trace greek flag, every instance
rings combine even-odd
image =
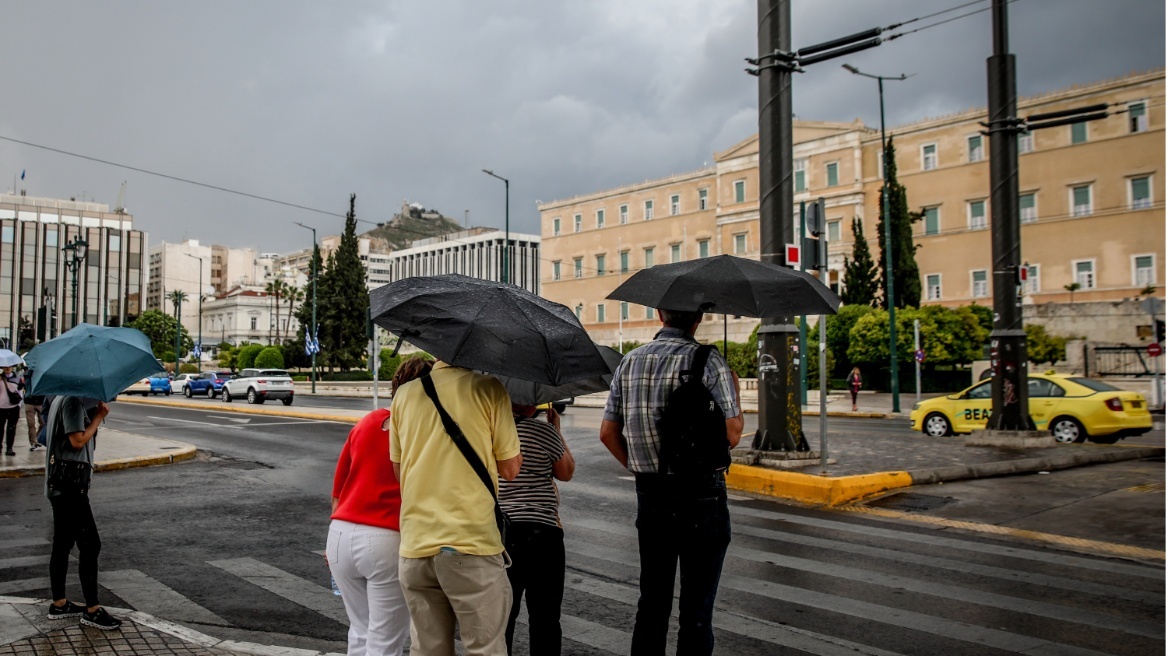
[[[201,345],[199,343],[195,343],[192,351],[192,355],[197,358],[201,358],[202,353],[201,349]]]
[[[320,353],[319,337],[314,338],[309,336],[306,331],[305,352],[308,357],[314,354]]]

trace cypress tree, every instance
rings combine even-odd
[[[318,356],[318,362],[322,359],[331,369],[335,366],[344,371],[362,365],[366,356],[366,323],[369,306],[365,269],[359,257],[355,210],[355,194],[350,195],[350,211],[346,215],[345,229],[338,247],[330,256],[318,290],[318,322],[320,326],[320,338],[321,352]]]
[[[897,181],[894,141],[890,137],[885,150],[886,174],[886,187],[889,194],[889,209],[892,231],[893,288],[896,308],[918,307],[921,299],[921,283],[918,265],[915,260],[915,251],[917,247],[913,242],[912,224],[921,219],[921,214],[909,212],[905,187]],[[881,288],[883,292],[881,307],[887,309],[889,283],[886,263],[885,222],[889,217],[885,217],[884,204],[884,187],[880,194],[880,214],[877,228],[881,258]]]
[[[842,300],[849,305],[876,306],[879,287],[879,271],[871,256],[869,245],[863,233],[862,219],[854,218],[852,222],[853,245],[852,260],[845,257],[843,282],[844,288],[841,295]]]

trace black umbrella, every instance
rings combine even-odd
[[[514,285],[487,281],[456,274],[407,278],[380,287],[370,293],[372,318],[375,323],[449,364],[554,386],[607,373],[609,368],[575,315],[567,307],[544,299]]]
[[[810,274],[779,266],[728,255],[712,257],[656,266],[639,271],[614,290],[607,298],[632,302],[655,308],[684,311],[699,311],[757,317],[768,317],[834,314],[841,303],[837,294]]]
[[[607,346],[595,345],[607,364],[609,371],[600,376],[581,379],[558,386],[551,386],[507,376],[497,376],[504,384],[513,402],[522,405],[536,405],[582,395],[610,390],[613,374],[623,357],[621,353]]]

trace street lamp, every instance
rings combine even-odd
[[[310,255],[312,265],[311,269],[312,273],[312,334],[311,339],[315,341],[317,333],[317,288],[316,251],[317,241],[315,228],[310,227],[296,221],[296,225],[311,231],[313,235],[313,249]],[[316,349],[314,348],[311,355],[311,365],[312,393],[316,394]]]
[[[891,216],[888,183],[888,164],[883,91],[884,80],[904,81],[908,76],[904,74],[897,76],[882,76],[864,73],[857,68],[848,64],[843,64],[843,68],[853,74],[878,80],[880,102],[882,175],[882,187],[883,213],[885,221],[885,240],[886,292],[890,326],[890,363],[892,406],[892,413],[900,412],[897,348],[896,318],[893,272]]]
[[[506,283],[510,282],[510,274],[509,253],[510,249],[509,228],[509,180],[496,174],[492,170],[482,169],[484,173],[501,180],[505,183],[505,239],[503,253],[503,282]]]
[[[203,258],[188,253],[182,253],[185,255],[199,261],[199,287],[198,291],[199,295],[198,318],[198,334],[197,351],[199,360],[198,365],[200,372],[202,369],[202,341],[201,337],[202,319],[202,310],[204,291],[202,279]]]
[[[72,319],[72,327],[76,327],[78,323],[78,272],[86,258],[88,243],[77,234],[74,239],[61,249],[66,252],[65,263],[71,274],[71,282],[73,298]]]

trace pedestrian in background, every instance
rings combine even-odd
[[[857,401],[858,394],[862,386],[861,372],[858,366],[854,366],[852,370],[848,376],[846,381],[851,394],[852,404],[852,411],[855,412],[858,410]]]
[[[499,497],[503,511],[510,518],[505,547],[513,562],[507,573],[513,596],[506,632],[507,654],[513,653],[514,630],[525,592],[529,630],[529,653],[539,655],[558,655],[561,651],[562,632],[560,622],[566,564],[563,527],[558,514],[559,496],[555,480],[569,481],[574,473],[575,461],[560,431],[560,417],[552,407],[547,408],[547,421],[535,419],[537,409],[533,406],[512,404],[521,451],[522,462],[519,474],[514,480],[500,480]]]
[[[326,553],[331,572],[342,597],[350,623],[347,652],[349,656],[394,656],[402,654],[411,623],[398,575],[398,554],[401,542],[400,525],[401,489],[388,457],[389,445],[390,410],[378,409],[365,416],[351,431],[342,449],[334,475],[331,518]],[[430,371],[430,362],[417,355],[401,363],[392,379],[391,398],[401,384]]]
[[[664,325],[651,342],[626,354],[614,374],[600,429],[600,439],[617,460],[635,475],[637,498],[637,527],[640,559],[640,591],[631,647],[632,656],[663,656],[673,604],[676,572],[680,565],[682,585],[680,589],[678,653],[709,655],[713,650],[712,612],[731,532],[724,471],[689,474],[672,473],[661,463],[662,437],[657,426],[682,371],[692,367],[699,345],[693,337],[703,317],[702,312],[683,312],[658,309],[658,316]],[[714,349],[709,355],[701,380],[724,415],[727,446],[732,449],[740,441],[743,424],[737,379],[720,353]]]
[[[49,573],[53,600],[47,614],[50,621],[80,616],[81,623],[104,630],[118,629],[122,622],[109,614],[100,604],[98,594],[98,559],[101,548],[101,541],[89,501],[88,478],[93,469],[96,433],[110,410],[106,403],[75,397],[56,397],[49,412],[46,453],[45,494],[53,508],[53,537]],[[78,571],[86,606],[76,605],[66,597],[66,581],[70,552],[75,544],[78,549]],[[79,491],[71,485],[59,485],[54,466],[57,460],[81,463],[86,472]]]
[[[504,547],[495,515],[498,478],[512,480],[520,473],[520,449],[509,396],[499,379],[439,361],[428,375],[399,387],[391,406],[390,456],[402,493],[401,521],[402,541],[399,564],[400,578],[412,619],[411,656],[445,656],[455,654],[455,627],[468,656],[506,654],[505,630],[511,603],[511,590],[505,570]],[[460,430],[469,453],[464,455],[444,426],[439,404]],[[470,463],[477,457],[487,485]]]
[[[5,389],[0,395],[0,432],[4,437],[6,455],[15,456],[14,444],[23,396],[22,391],[23,386],[19,377],[14,371],[14,367],[4,367],[0,372],[0,381]]]
[[[27,392],[34,373],[32,369],[27,369],[22,378],[26,395],[23,400],[25,418],[30,448],[30,452],[34,452],[43,447],[37,440],[38,433],[44,424],[41,413],[45,398],[41,396],[28,395]]]

